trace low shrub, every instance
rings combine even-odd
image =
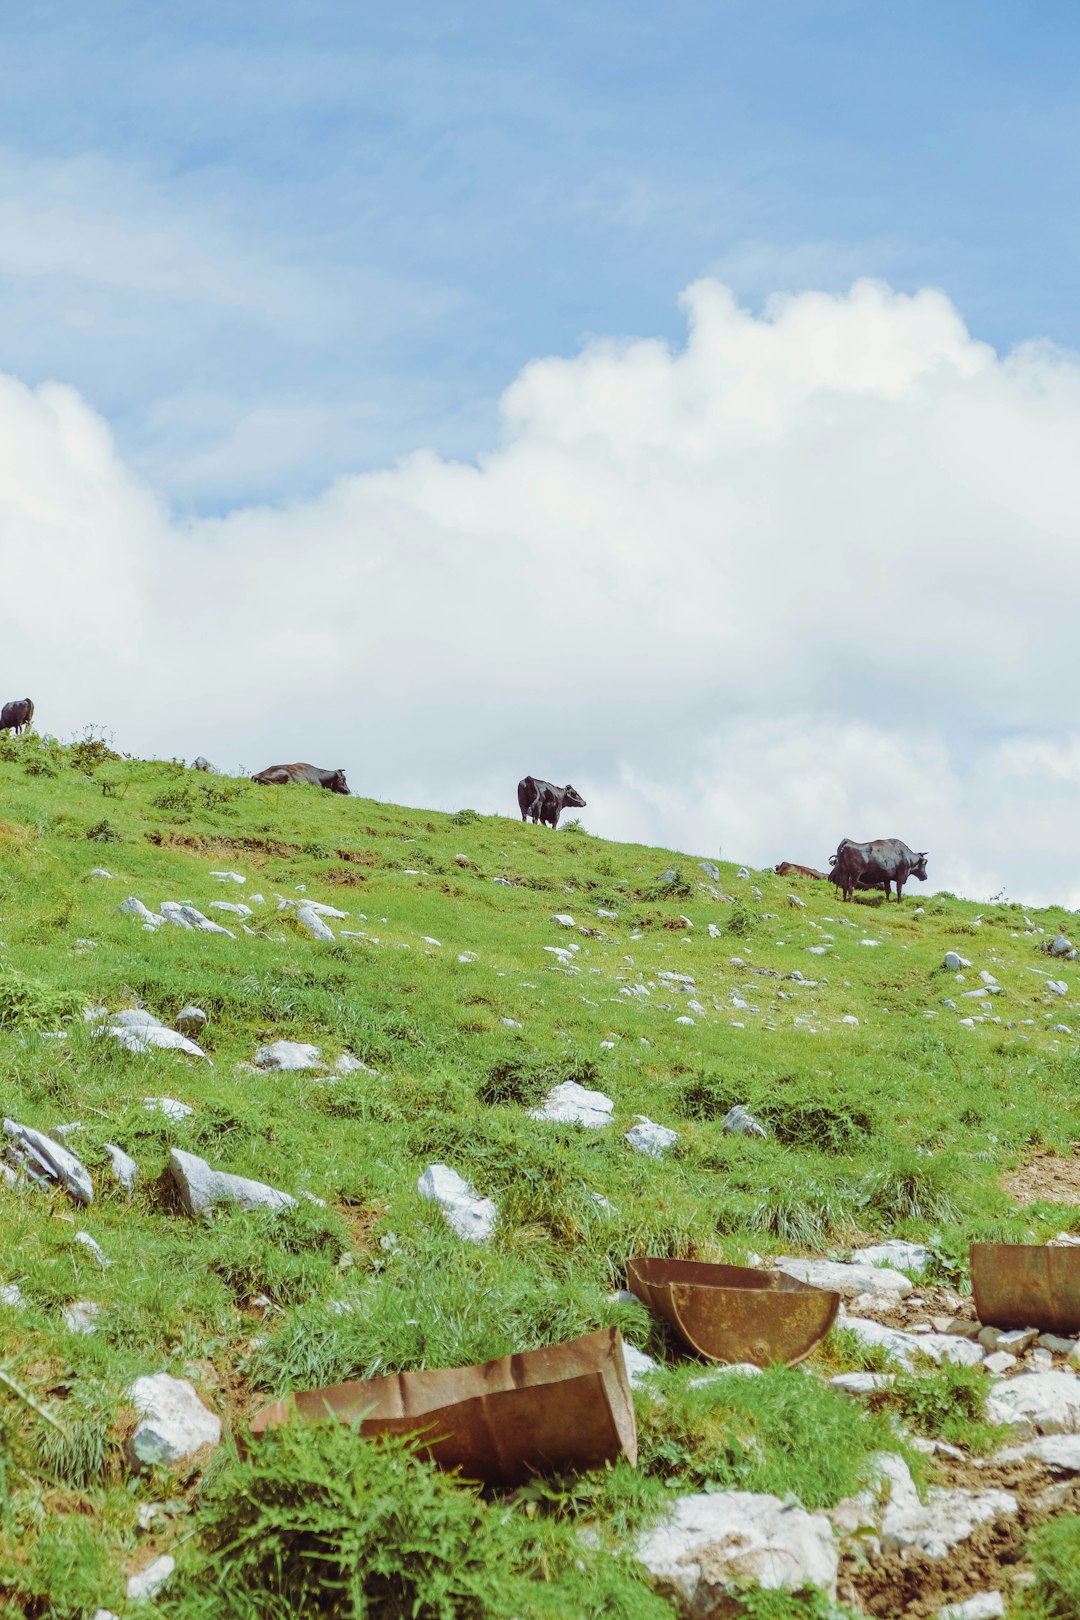
[[[1035,1581],[1022,1601],[1017,1613],[1027,1620],[1075,1620],[1080,1613],[1080,1516],[1065,1515],[1039,1528],[1029,1544],[1029,1558]]]

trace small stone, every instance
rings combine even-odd
[[[564,928],[572,928],[576,927],[575,919],[569,914],[556,914],[550,919],[555,923]]]
[[[86,1335],[96,1332],[96,1321],[101,1312],[101,1306],[93,1301],[81,1300],[74,1302],[63,1309],[62,1316],[65,1326],[69,1332]]]
[[[74,1240],[84,1247],[104,1270],[110,1263],[101,1247],[91,1234],[84,1231],[77,1231],[74,1236]]]
[[[469,964],[478,961],[478,953],[471,951],[465,951],[458,954],[457,959],[458,963],[463,964]]]
[[[183,1008],[177,1016],[174,1027],[183,1035],[196,1038],[200,1036],[208,1021],[208,1015],[201,1009],[195,1006],[189,1005]]]
[[[54,1142],[45,1134],[4,1117],[3,1130],[10,1142],[9,1153],[18,1163],[23,1172],[33,1180],[59,1182],[75,1202],[88,1206],[93,1200],[93,1186],[89,1173],[78,1158],[63,1146]]]
[[[592,1128],[600,1128],[611,1124],[614,1105],[612,1099],[597,1091],[589,1090],[574,1081],[565,1081],[551,1089],[540,1107],[530,1111],[529,1117],[534,1119],[577,1124]]]
[[[945,953],[943,965],[946,970],[955,972],[971,967],[971,962],[956,952],[951,950]]]
[[[167,1118],[175,1122],[179,1122],[193,1115],[195,1111],[190,1105],[169,1097],[147,1097],[142,1100],[145,1111],[161,1113]]]
[[[650,1120],[645,1116],[638,1115],[636,1124],[626,1133],[624,1138],[635,1150],[655,1158],[661,1158],[678,1139],[678,1133],[671,1129],[658,1124]]]
[[[502,1027],[519,1029],[523,1027],[522,1022],[504,1015],[501,1019]]]
[[[881,1243],[868,1246],[852,1251],[852,1260],[861,1263],[890,1266],[898,1270],[920,1274],[925,1270],[931,1259],[930,1251],[925,1245],[898,1239],[891,1239]]]
[[[853,1015],[849,1014],[843,1016],[840,1021],[842,1024],[858,1027],[859,1025],[859,1019]]]
[[[722,1127],[725,1133],[767,1138],[769,1133],[765,1126],[755,1118],[749,1110],[742,1105],[734,1105],[723,1118]]]
[[[448,1223],[458,1236],[473,1242],[484,1242],[493,1232],[497,1218],[497,1209],[492,1200],[478,1197],[473,1188],[456,1172],[442,1164],[435,1164],[428,1167],[418,1179],[417,1190],[420,1196],[438,1203]]]
[[[257,1068],[267,1070],[304,1071],[324,1068],[319,1047],[306,1043],[279,1040],[259,1048],[256,1052],[254,1061]]]
[[[233,871],[211,871],[209,875],[221,882],[231,882],[242,885],[246,883],[246,878],[242,875]]]
[[[680,1025],[694,1027],[695,1023],[694,1018],[688,1015],[681,1015],[676,1017],[675,1022]]]
[[[995,1377],[1002,1377],[1010,1370],[1017,1365],[1017,1357],[1002,1350],[998,1350],[986,1356],[983,1364],[986,1370]]]
[[[917,1550],[931,1558],[945,1558],[953,1548],[970,1538],[978,1526],[1016,1515],[1018,1507],[1017,1497],[1000,1489],[976,1492],[959,1489],[953,1490],[932,1487],[928,1492],[925,1506],[905,1507],[895,1510],[891,1505],[886,1511],[882,1529],[882,1544],[886,1551]]]
[[[947,1605],[938,1611],[937,1620],[998,1620],[1006,1614],[1005,1600],[1002,1591],[986,1591],[975,1595],[961,1602]]]
[[[170,1555],[166,1554],[161,1556],[140,1573],[130,1576],[127,1583],[127,1597],[130,1602],[139,1602],[151,1599],[158,1594],[175,1570],[175,1559]]]
[[[206,1408],[190,1383],[165,1373],[137,1378],[126,1394],[141,1419],[127,1443],[128,1456],[136,1466],[172,1466],[182,1463],[206,1446],[216,1446],[221,1440],[221,1423],[217,1416]]]
[[[0,1285],[0,1306],[16,1310],[25,1310],[27,1305],[17,1284]]]
[[[715,863],[707,861],[698,861],[699,868],[710,881],[714,883],[719,883],[720,879],[720,872],[718,867]]]
[[[648,1377],[660,1371],[660,1364],[652,1358],[632,1345],[624,1341],[623,1346],[623,1355],[631,1388],[641,1388]]]
[[[297,921],[312,937],[321,942],[333,942],[335,938],[332,930],[319,913],[310,905],[305,905],[297,909],[296,914]]]
[[[736,876],[738,879],[747,880],[750,878],[750,873],[748,869],[744,867],[740,867],[736,872]]]
[[[142,922],[145,927],[152,931],[165,925],[166,918],[151,912],[137,897],[130,896],[118,905],[117,911],[123,914],[135,916]]]
[[[895,1382],[895,1375],[881,1373],[856,1371],[834,1376],[829,1379],[830,1386],[850,1395],[869,1395],[891,1387]]]
[[[187,930],[212,933],[235,938],[231,931],[210,919],[191,904],[172,901],[162,901],[159,908],[162,916],[171,924]]]
[[[297,1198],[264,1183],[228,1173],[213,1170],[207,1162],[196,1155],[174,1148],[169,1155],[169,1170],[186,1214],[193,1216],[203,1215],[219,1204],[233,1204],[243,1209],[267,1208],[275,1210],[296,1206]]]
[[[996,1388],[988,1403],[987,1414],[990,1421],[1008,1423],[1026,1433],[1050,1434],[1072,1434],[1080,1431],[1080,1379],[1073,1372],[1055,1371],[1041,1371],[1022,1374],[1004,1382]]]
[[[775,1268],[815,1286],[840,1293],[843,1298],[850,1299],[861,1293],[886,1294],[905,1297],[912,1292],[912,1282],[901,1273],[887,1268],[863,1264],[846,1264],[825,1260],[782,1257],[774,1261]]]

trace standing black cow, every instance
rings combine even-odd
[[[262,785],[275,785],[293,782],[310,784],[345,795],[350,793],[346,780],[344,769],[332,770],[322,769],[303,762],[284,765],[274,765],[252,776],[252,780]]]
[[[544,780],[527,775],[519,782],[517,790],[519,807],[523,822],[531,818],[534,823],[544,823],[556,829],[560,813],[565,808],[583,808],[587,803],[570,784],[560,788]]]
[[[0,714],[0,730],[14,729],[16,735],[30,727],[34,713],[34,703],[30,698],[5,703]]]
[[[850,901],[857,887],[872,888],[883,887],[887,902],[890,896],[890,884],[895,883],[897,904],[901,901],[903,885],[911,875],[926,882],[928,852],[914,852],[901,839],[887,838],[858,843],[848,839],[842,840],[832,861],[831,879],[841,889],[843,901]]]

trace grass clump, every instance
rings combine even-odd
[[[487,1506],[476,1488],[434,1469],[417,1454],[415,1443],[388,1436],[365,1442],[347,1425],[331,1424],[311,1429],[287,1427],[265,1436],[246,1458],[225,1467],[208,1490],[200,1518],[199,1547],[182,1596],[180,1588],[164,1612],[180,1616],[216,1612],[262,1620],[314,1613],[336,1620],[505,1620],[563,1613],[618,1613],[632,1620],[659,1620],[668,1610],[650,1595],[628,1568],[606,1554],[586,1550],[557,1526],[533,1526],[499,1502]]]
[[[976,1455],[986,1454],[1001,1438],[1001,1429],[985,1420],[985,1406],[989,1387],[986,1374],[978,1367],[945,1362],[932,1371],[898,1374],[893,1386],[885,1395],[885,1404],[892,1406],[917,1433],[962,1445]]]
[[[1040,1528],[1029,1544],[1029,1556],[1035,1582],[1022,1599],[1016,1613],[1025,1620],[1075,1620],[1080,1613],[1080,1516],[1066,1515]]]
[[[25,1025],[39,1026],[53,1024],[73,1013],[78,1003],[76,997],[69,991],[59,990],[23,974],[6,962],[0,961],[0,1029]]]
[[[873,1477],[873,1453],[897,1448],[896,1438],[886,1413],[866,1414],[844,1395],[816,1383],[796,1369],[775,1367],[758,1376],[720,1372],[694,1389],[686,1379],[681,1390],[667,1389],[668,1399],[650,1408],[642,1436],[642,1465],[651,1472],[678,1478],[680,1490],[737,1489],[795,1497],[809,1510],[828,1508],[862,1488]]]

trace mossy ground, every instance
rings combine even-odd
[[[808,1505],[828,1505],[857,1485],[870,1453],[891,1441],[885,1420],[791,1370],[695,1393],[676,1348],[642,1308],[612,1299],[634,1252],[742,1261],[749,1252],[818,1251],[894,1234],[930,1242],[942,1278],[961,1277],[972,1238],[1039,1240],[1077,1221],[1076,1210],[1047,1202],[1016,1208],[998,1178],[1036,1148],[1069,1153],[1080,1132],[1080,1066],[1075,1041],[1051,1026],[1074,1023],[1073,998],[1049,994],[1042,974],[1071,978],[1038,950],[1066,919],[1059,911],[969,904],[919,888],[898,908],[870,896],[843,907],[831,885],[721,867],[716,885],[692,856],[607,842],[571,825],[555,833],[510,819],[407,809],[300,788],[276,789],[27,739],[0,747],[0,1066],[3,1114],[42,1129],[77,1121],[71,1143],[94,1175],[97,1199],[82,1213],[59,1195],[0,1193],[0,1284],[18,1284],[26,1309],[0,1308],[0,1368],[62,1424],[64,1436],[9,1390],[0,1440],[0,1589],[14,1613],[76,1615],[122,1605],[125,1573],[176,1539],[179,1569],[159,1608],[177,1616],[210,1613],[198,1548],[216,1509],[191,1480],[132,1479],[122,1457],[123,1390],[136,1374],[166,1370],[191,1378],[232,1427],[275,1393],[400,1369],[468,1363],[618,1323],[628,1340],[671,1364],[663,1403],[641,1402],[642,1466],[475,1505],[494,1564],[503,1560],[492,1515],[511,1517],[503,1599],[496,1568],[474,1607],[417,1609],[416,1613],[522,1614],[526,1588],[540,1613],[573,1613],[580,1600],[580,1522],[601,1526],[592,1574],[611,1614],[668,1612],[617,1555],[626,1535],[679,1490],[726,1484],[789,1490]],[[326,1200],[288,1215],[186,1220],[164,1194],[169,1147],[187,1147],[222,1168]],[[188,1002],[206,1010],[209,1066],[163,1052],[135,1057],[90,1034],[77,1009],[141,1002],[167,1022]],[[440,1159],[499,1205],[498,1231],[486,1246],[462,1243],[415,1190],[418,1174]],[[166,927],[152,934],[115,908],[122,899],[247,902],[258,892],[266,901],[234,939]],[[613,1126],[593,1132],[531,1120],[528,1111],[552,1083],[569,1077],[604,1091],[616,1103]],[[329,1064],[347,1050],[375,1070],[333,1080],[248,1069],[258,1045],[280,1037],[317,1043]],[[300,892],[348,911],[335,944],[316,943],[275,907]],[[965,1027],[942,1000],[975,987],[985,966],[1004,986],[988,1009],[1004,1021]],[[661,1161],[635,1153],[623,1138],[638,1113],[678,1130],[678,1145]],[[141,1165],[140,1190],[124,1196],[105,1174],[104,1142],[119,1142]],[[721,1119],[738,1102],[769,1125],[768,1141],[724,1135]],[[76,1298],[102,1305],[95,1334],[68,1333],[60,1312]],[[186,1509],[140,1534],[138,1505],[180,1495]],[[142,1099],[166,1094],[195,1109],[180,1124],[146,1111]],[[104,1273],[73,1237],[78,1227],[96,1237],[111,1262]],[[961,986],[940,965],[950,947],[974,961]],[[225,1447],[213,1471],[219,1493],[240,1465]],[[801,1410],[829,1444],[797,1443]],[[696,988],[680,994],[659,973],[692,975]],[[573,972],[544,949],[575,944]],[[238,1581],[234,1613],[261,1611]],[[215,880],[215,868],[241,872],[245,885]]]

